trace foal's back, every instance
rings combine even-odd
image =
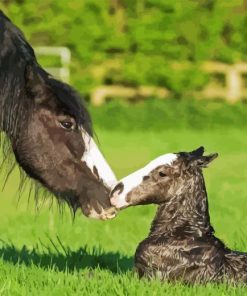
[[[240,282],[247,283],[247,254],[235,252],[226,248],[223,243],[214,236],[197,238],[193,237],[168,238],[164,236],[150,236],[140,243],[136,251],[135,258],[135,267],[140,277],[157,278],[161,280],[176,281],[181,281],[188,283],[227,282]]]

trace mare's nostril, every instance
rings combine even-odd
[[[114,194],[114,193],[118,192],[116,193],[121,194],[123,192],[124,188],[124,184],[121,182],[117,184],[111,192],[110,196],[112,197]]]

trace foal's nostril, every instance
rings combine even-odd
[[[114,188],[111,193],[111,197],[112,195],[113,197],[114,193],[118,192],[118,194],[121,194],[122,193],[124,188],[124,184],[121,182],[117,184]]]
[[[143,179],[143,181],[145,181],[151,178],[149,177],[151,176],[144,176]]]

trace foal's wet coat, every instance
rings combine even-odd
[[[126,194],[126,199],[129,205],[155,203],[159,205],[156,215],[152,223],[151,229],[148,237],[140,243],[136,251],[135,258],[135,267],[140,277],[157,278],[161,280],[176,281],[182,281],[189,284],[210,282],[247,283],[247,253],[243,253],[231,250],[224,245],[224,243],[214,236],[214,230],[210,223],[210,218],[208,208],[207,194],[202,173],[202,168],[207,166],[218,154],[214,154],[207,156],[203,156],[204,149],[202,147],[192,152],[177,154],[177,159],[168,165],[159,166],[148,174],[148,178],[139,185]],[[117,195],[113,193],[114,205],[118,205],[118,199]]]

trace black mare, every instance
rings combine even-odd
[[[32,178],[55,195],[59,201],[66,201],[73,210],[80,208],[86,216],[102,219],[113,217],[115,210],[109,205],[109,191],[111,186],[115,181],[115,176],[94,142],[90,117],[78,93],[68,85],[53,78],[38,64],[33,49],[26,40],[22,32],[0,11],[0,129],[6,135],[19,166]]]

